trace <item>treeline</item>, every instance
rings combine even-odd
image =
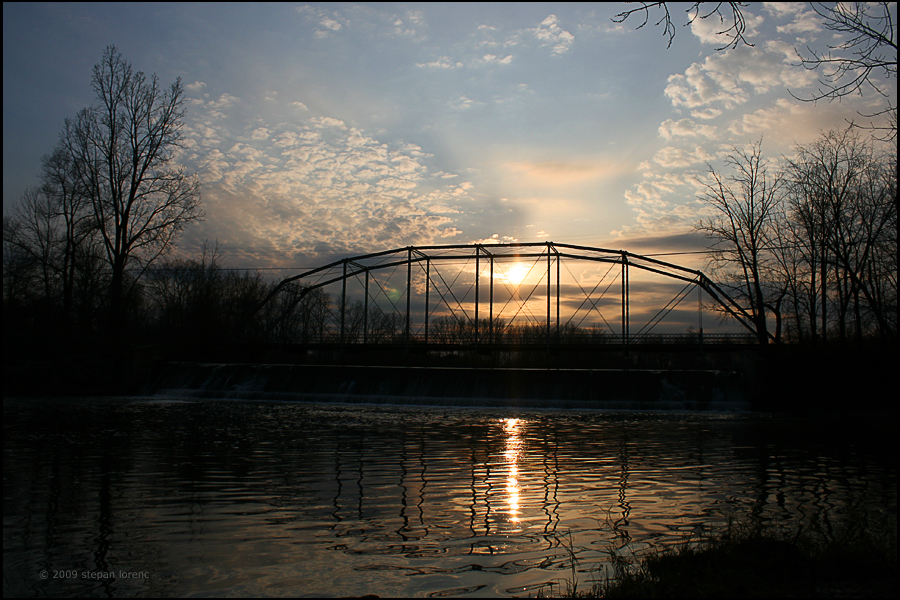
[[[275,294],[276,282],[266,280],[259,271],[239,271],[223,268],[218,248],[206,245],[195,259],[166,258],[142,273],[139,281],[128,280],[124,332],[130,345],[183,343],[207,345],[261,343],[292,344],[319,343],[401,343],[407,341],[406,315],[350,299],[342,311],[339,300],[321,289],[287,289]],[[42,229],[24,227],[21,221],[8,220],[3,224],[10,234],[4,236],[4,334],[24,336],[58,334],[88,338],[112,335],[106,327],[110,302],[108,298],[109,268],[86,243],[80,253],[67,257],[63,220],[60,216],[44,219]],[[547,343],[548,333],[547,323],[514,324],[505,319],[480,319],[476,329],[473,319],[449,315],[431,315],[426,336],[431,343],[470,344],[476,341],[527,345]],[[591,328],[551,324],[549,335],[553,341],[619,343],[620,335]],[[409,340],[423,342],[426,335],[421,315],[417,315]],[[48,208],[47,197],[43,197],[42,210]]]
[[[158,78],[136,70],[110,45],[94,68],[91,85],[96,95],[94,104],[66,119],[55,148],[42,160],[41,185],[26,192],[20,204],[3,218],[3,276],[4,326],[83,333],[103,328],[107,335],[126,336],[142,318],[140,284],[144,275],[168,255],[187,224],[202,218],[199,177],[173,161],[182,142],[184,118],[184,88],[179,78],[167,88],[160,85]]]
[[[873,140],[862,139],[856,129],[851,129],[827,132],[810,144],[797,146],[793,155],[774,167],[763,158],[760,141],[746,149],[735,148],[726,160],[726,172],[709,168],[703,199],[712,210],[710,218],[701,220],[696,228],[714,241],[709,252],[711,275],[751,315],[760,343],[786,340],[796,342],[833,340],[896,339],[898,314],[897,295],[897,146],[887,149]]]

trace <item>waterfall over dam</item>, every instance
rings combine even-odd
[[[742,376],[735,372],[711,370],[534,369],[251,364],[170,363],[165,365],[148,392],[166,397],[426,405],[663,410],[750,410]]]

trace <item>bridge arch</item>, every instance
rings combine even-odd
[[[409,246],[345,258],[286,278],[277,284],[259,307],[270,311],[270,332],[287,329],[285,323],[296,322],[296,312],[319,310],[318,333],[310,337],[305,324],[306,338],[337,343],[383,341],[383,324],[374,329],[372,319],[388,318],[392,341],[434,343],[439,336],[438,325],[445,328],[450,323],[467,330],[460,338],[474,344],[498,343],[509,331],[509,324],[524,313],[532,343],[552,343],[582,315],[573,328],[577,329],[589,314],[600,317],[606,339],[628,344],[644,340],[658,323],[695,289],[704,291],[710,299],[752,335],[757,336],[752,317],[722,289],[700,271],[623,250],[617,250],[550,242]],[[685,287],[640,329],[632,330],[631,301],[631,274],[633,269],[686,283]],[[607,271],[588,292],[576,278],[575,285],[561,283],[561,268],[568,268],[566,260],[604,267]],[[582,300],[563,326],[560,311],[562,288],[581,288]],[[601,303],[608,314],[613,303],[606,294],[612,290],[617,297],[616,326],[601,311]],[[326,286],[339,286],[336,308],[321,293]],[[455,263],[465,265],[452,279],[444,266]],[[471,280],[459,282],[460,274],[474,267]],[[541,300],[541,314],[537,313],[532,298],[536,291]],[[378,300],[391,306],[388,312],[379,307]],[[517,312],[509,322],[507,307]]]

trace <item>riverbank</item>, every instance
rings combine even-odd
[[[88,396],[157,393],[160,388],[194,390],[197,394],[223,392],[229,397],[242,390],[276,399],[379,402],[388,397],[435,399],[487,399],[511,405],[557,402],[589,403],[606,402],[612,408],[628,408],[636,402],[686,410],[751,410],[776,413],[808,411],[842,413],[849,408],[896,418],[898,390],[896,371],[898,356],[896,344],[871,342],[852,345],[800,345],[678,348],[655,346],[532,349],[515,354],[483,350],[431,351],[399,345],[376,350],[360,346],[314,350],[278,346],[110,345],[101,340],[33,339],[18,345],[5,340],[3,396]],[[214,364],[238,372],[306,371],[311,376],[277,377],[260,389],[261,380],[232,382],[220,389],[201,379],[185,386],[165,383],[166,371],[187,369],[174,364],[191,365],[200,374]],[[287,382],[279,389],[274,380]]]
[[[555,595],[552,590],[537,597],[618,598],[657,597],[691,597],[710,598],[733,597],[841,597],[888,598],[897,596],[897,527],[896,506],[885,510],[880,519],[861,519],[836,524],[813,522],[787,530],[730,523],[722,534],[692,540],[687,538],[683,544],[636,557],[611,547],[609,572],[605,578],[587,588],[571,577]]]

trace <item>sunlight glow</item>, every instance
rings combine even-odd
[[[515,262],[504,268],[500,276],[505,282],[515,286],[520,286],[527,276],[530,270],[529,265],[523,263]]]
[[[518,463],[522,443],[519,433],[520,418],[508,418],[503,421],[504,432],[508,435],[504,455],[508,469],[506,484],[508,509],[511,523],[519,523],[519,512],[520,490],[518,480]]]

